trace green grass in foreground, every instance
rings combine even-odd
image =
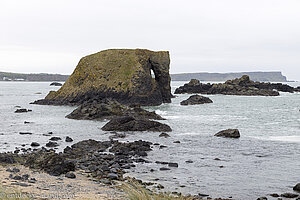
[[[156,193],[146,188],[138,183],[133,181],[130,181],[126,183],[122,183],[121,187],[123,190],[127,195],[130,200],[193,200],[193,197],[189,197],[173,195],[169,193]]]

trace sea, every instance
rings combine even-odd
[[[256,199],[262,196],[268,196],[268,200],[273,198],[267,194],[276,193],[293,192],[292,187],[300,182],[300,93],[286,93],[280,92],[280,96],[271,97],[249,96],[203,95],[212,99],[214,103],[181,107],[180,102],[188,98],[190,94],[179,94],[172,99],[172,103],[151,107],[144,107],[150,111],[154,111],[167,119],[161,122],[168,124],[173,130],[168,138],[159,137],[160,132],[128,132],[126,138],[119,140],[124,141],[144,140],[166,146],[165,149],[155,145],[146,159],[151,163],[138,164],[126,174],[146,181],[156,182],[164,186],[166,191],[176,191],[185,194],[207,194],[211,197],[219,197],[246,200]],[[107,140],[111,134],[100,129],[108,121],[89,121],[68,119],[64,117],[77,107],[61,106],[33,105],[29,103],[43,98],[52,90],[56,90],[60,87],[50,86],[50,82],[2,82],[0,84],[0,152],[12,151],[24,144],[29,149],[31,142],[37,142],[44,146],[49,140],[49,136],[43,135],[49,132],[53,132],[53,136],[57,136],[63,138],[57,151],[61,151],[68,145],[72,144],[63,141],[66,136],[72,137],[75,143],[86,139]],[[238,139],[219,138],[213,135],[227,128],[238,128],[242,136]],[[160,167],[168,167],[161,164],[156,164],[155,161],[173,162],[178,163],[178,168],[171,167],[170,171],[160,171]],[[186,82],[175,81],[171,83],[173,91]],[[19,107],[33,110],[27,113],[13,113]],[[300,86],[300,82],[287,82],[293,87]],[[31,132],[33,135],[20,135],[19,132]],[[174,141],[181,141],[175,144]]]

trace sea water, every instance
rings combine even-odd
[[[181,106],[180,102],[188,98],[189,94],[180,94],[173,98],[171,103],[153,107],[146,107],[147,110],[155,111],[167,120],[160,121],[167,124],[173,129],[168,139],[159,137],[160,133],[150,132],[130,132],[124,141],[130,141],[142,139],[168,147],[161,149],[156,145],[146,158],[152,163],[139,164],[133,169],[129,171],[128,175],[134,176],[145,181],[152,181],[164,185],[167,190],[193,194],[201,193],[208,194],[212,197],[232,197],[236,199],[255,199],[261,196],[265,196],[271,193],[292,192],[292,187],[300,181],[300,93],[281,93],[278,97],[246,96],[205,95],[213,100],[213,104],[207,104],[188,106]],[[42,135],[49,132],[53,132],[53,136],[58,136],[63,138],[58,149],[59,152],[69,144],[63,141],[66,136],[72,137],[75,143],[85,139],[107,140],[110,134],[100,129],[108,121],[89,121],[65,119],[66,115],[73,111],[77,107],[63,106],[32,105],[28,103],[45,97],[50,90],[57,90],[58,87],[49,86],[49,82],[0,82],[0,152],[11,151],[25,143],[27,149],[32,142],[38,142],[43,146],[49,141],[49,137]],[[217,132],[229,128],[238,128],[241,134],[241,139],[218,138],[213,135]],[[173,168],[169,171],[160,171],[159,168],[167,166],[155,163],[155,161],[175,162],[179,164],[179,168]],[[16,106],[33,110],[32,112],[15,114]],[[184,82],[172,82],[172,91],[184,84]],[[32,135],[20,135],[19,132],[32,132]],[[294,86],[300,86],[299,82],[287,83]],[[30,124],[23,124],[26,120]],[[186,163],[189,159],[193,163]],[[172,143],[179,140],[181,143]]]

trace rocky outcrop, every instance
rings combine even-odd
[[[102,130],[107,131],[144,131],[163,132],[168,132],[172,131],[170,127],[168,125],[146,119],[138,119],[134,117],[130,116],[127,116],[123,117],[118,117],[114,118],[107,123],[107,124],[102,127]]]
[[[158,105],[171,102],[171,94],[169,70],[170,59],[168,51],[161,51],[157,52],[140,49],[112,49],[99,52],[82,58],[77,66],[75,70],[62,87],[57,91],[52,91],[47,95],[45,99],[33,102],[37,104],[62,105],[79,105],[89,100],[98,100],[106,98],[110,98],[123,104],[154,105]],[[153,71],[154,79],[151,75],[151,71]]]
[[[190,96],[187,100],[182,101],[180,104],[183,105],[194,105],[198,104],[213,103],[213,102],[210,98],[198,95],[194,95]]]
[[[214,84],[209,84],[211,83],[206,84],[200,83],[200,80],[193,79],[188,83],[180,87],[175,90],[175,94],[191,93],[212,94],[236,95],[253,96],[279,96],[279,91],[286,92],[291,92],[298,91],[297,89],[285,84],[279,83],[273,83],[255,82],[250,80],[249,76],[245,75],[238,79],[229,80],[224,83]]]
[[[105,99],[100,102],[96,101],[88,102],[84,103],[81,105],[70,114],[66,116],[66,117],[70,119],[85,120],[97,120],[112,119],[113,117],[128,116],[132,116],[138,118],[152,119],[159,120],[163,120],[163,118],[154,112],[150,112],[143,109],[139,106],[135,106],[131,107],[124,105],[122,105],[116,101],[110,100]]]
[[[239,138],[240,136],[239,130],[237,129],[226,129],[228,130],[223,130],[219,132],[216,134],[215,135],[215,136],[220,137],[235,138]]]

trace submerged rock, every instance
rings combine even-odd
[[[280,195],[281,197],[290,198],[295,198],[299,196],[298,194],[290,193],[284,193]]]
[[[124,117],[118,117],[114,118],[104,125],[101,129],[105,131],[144,131],[163,132],[169,132],[173,130],[167,125],[159,122],[153,121],[146,119],[138,119],[134,117],[130,116],[126,116]]]
[[[252,96],[278,96],[279,92],[273,90],[276,90],[286,92],[292,92],[296,90],[292,87],[279,83],[274,84],[272,83],[255,82],[250,80],[249,76],[245,75],[240,78],[226,81],[225,83],[211,84],[210,83],[206,84],[200,83],[200,81],[193,79],[188,83],[181,86],[175,90],[175,94],[191,93],[212,94],[237,95]]]
[[[32,135],[34,133],[28,132],[19,132],[20,135]]]
[[[237,129],[226,129],[228,130],[223,130],[219,132],[216,134],[215,135],[215,136],[220,137],[235,138],[239,138],[240,136],[239,130]]]
[[[57,82],[53,82],[49,85],[52,86],[62,86],[62,84]]]
[[[18,109],[14,112],[17,113],[19,113],[32,112],[32,110],[28,109]]]
[[[198,95],[194,95],[190,96],[187,100],[182,101],[180,104],[183,105],[194,105],[198,104],[213,103],[213,102],[210,98]]]
[[[109,49],[82,58],[73,73],[58,91],[52,91],[47,95],[45,99],[34,102],[37,104],[62,105],[79,105],[89,100],[93,99],[97,100],[107,98],[113,99],[123,104],[154,105],[159,105],[163,103],[171,103],[171,93],[169,69],[170,60],[169,56],[169,52],[165,51],[156,52],[143,49]],[[151,71],[153,71],[155,78],[152,78]]]
[[[166,133],[162,133],[158,136],[160,137],[164,137],[166,138],[170,137],[170,135]]]
[[[70,119],[87,120],[97,120],[112,119],[113,117],[124,116],[131,116],[139,118],[152,119],[159,120],[163,120],[163,118],[154,112],[150,112],[143,109],[138,106],[131,107],[124,105],[122,105],[116,101],[112,100],[105,99],[99,102],[97,101],[86,102],[81,105],[70,114],[66,116],[66,117]]]

